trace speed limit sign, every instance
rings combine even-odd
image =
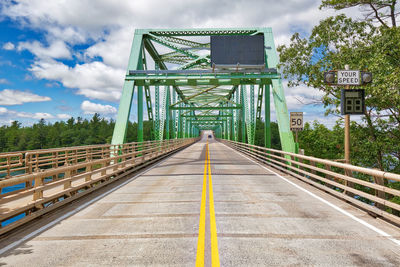
[[[299,131],[303,130],[303,112],[291,112],[290,115],[290,127],[291,131]]]

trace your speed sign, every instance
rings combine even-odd
[[[290,127],[291,131],[299,131],[303,130],[303,112],[290,112]]]

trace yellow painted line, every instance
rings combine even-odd
[[[208,163],[209,193],[209,199],[210,217],[210,221],[211,243],[211,256],[212,266],[220,266],[219,255],[218,247],[217,232],[215,216],[214,201],[213,195],[212,180],[209,151],[208,142],[207,143],[207,154],[206,158],[208,159]]]
[[[203,267],[204,265],[205,240],[205,233],[206,211],[206,202],[207,180],[207,161],[208,153],[206,153],[204,167],[203,183],[202,192],[201,204],[200,213],[199,227],[198,242],[197,246],[196,265],[198,267]],[[208,148],[208,142],[207,144],[207,150]]]

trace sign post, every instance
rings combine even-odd
[[[341,112],[345,117],[345,138],[344,142],[345,152],[345,163],[350,163],[350,114],[356,114],[360,115],[364,114],[365,110],[364,91],[360,89],[356,89],[350,90],[350,86],[357,86],[366,84],[372,82],[372,73],[355,70],[350,70],[349,65],[345,65],[345,70],[329,71],[324,73],[324,83],[332,85],[343,86],[345,87],[341,94]],[[335,76],[337,72],[337,83],[335,83]]]
[[[290,112],[290,129],[295,132],[296,139],[295,142],[298,143],[298,131],[304,130],[303,129],[303,112]]]
[[[372,73],[368,72],[361,72],[358,70],[350,70],[349,65],[345,64],[345,70],[337,70],[337,82],[335,85],[335,71],[329,71],[324,73],[324,82],[331,85],[345,86],[341,93],[341,112],[345,117],[345,129],[344,127],[345,134],[344,141],[345,163],[350,164],[350,114],[356,114],[361,115],[365,113],[364,91],[359,89],[355,89],[351,90],[349,86],[357,86],[367,84],[372,82]],[[354,187],[353,183],[346,181],[345,185],[350,187]],[[348,170],[344,173],[348,176],[352,176],[352,172]],[[352,193],[345,191],[347,195],[353,196]]]
[[[349,115],[345,115],[345,143],[345,163],[350,164],[350,115],[348,114]],[[345,70],[348,71],[349,71],[349,65],[346,64],[345,66]],[[350,84],[347,84],[345,87],[346,90],[350,89]],[[351,78],[355,80],[358,79],[359,82],[359,71],[358,74],[358,78]]]

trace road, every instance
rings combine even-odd
[[[213,139],[207,140],[207,134],[202,140],[166,159],[156,166],[76,213],[39,233],[25,242],[5,252],[0,258],[0,265],[19,266],[79,266],[158,265],[194,266],[196,262],[208,266],[219,261],[221,266],[292,265],[352,266],[357,265],[400,266],[400,246],[394,242],[400,239],[400,229],[374,218],[343,201],[302,182],[261,166]],[[13,243],[11,239],[1,241],[0,247]],[[383,237],[380,231],[384,231],[389,237]],[[20,239],[27,231],[18,233]],[[212,172],[209,176],[208,166]]]

